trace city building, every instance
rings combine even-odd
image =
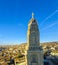
[[[44,65],[43,58],[43,51],[41,46],[40,45],[40,33],[38,28],[38,24],[35,18],[34,17],[34,13],[32,13],[32,17],[28,25],[27,39],[27,43],[28,47],[27,52],[27,56],[26,54],[27,60],[26,61],[27,65]]]

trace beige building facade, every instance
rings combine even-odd
[[[38,24],[35,18],[34,17],[34,13],[32,13],[32,17],[30,21],[29,21],[27,35],[27,39],[28,37],[27,42],[28,47],[27,52],[27,56],[26,56],[27,58],[26,63],[27,61],[27,65],[44,65],[43,62],[43,51],[40,45],[40,33],[38,28]]]

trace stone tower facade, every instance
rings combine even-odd
[[[40,45],[40,35],[37,22],[34,18],[34,14],[32,12],[32,17],[28,25],[28,29],[27,36],[28,38],[27,43],[28,47],[27,54],[27,65],[43,65],[43,51]]]

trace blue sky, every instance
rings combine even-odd
[[[31,15],[33,11],[35,15],[35,18],[38,22],[40,33],[40,42],[45,42],[54,41],[58,41],[58,0],[0,0],[0,44],[3,44],[1,45],[6,44],[19,44],[25,42],[27,42],[27,35],[28,23],[32,16]]]

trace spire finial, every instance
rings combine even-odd
[[[32,18],[34,18],[34,13],[32,11]]]

